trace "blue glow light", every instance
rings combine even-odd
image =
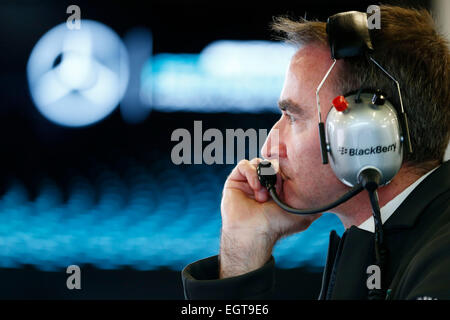
[[[128,123],[133,124],[139,123],[145,120],[151,110],[150,106],[144,104],[140,96],[141,80],[141,72],[144,64],[151,60],[152,52],[152,33],[147,29],[142,27],[130,29],[124,37],[124,41],[129,55],[130,67],[130,74],[129,85],[120,105],[120,110],[123,120]]]
[[[18,180],[11,184],[0,199],[0,267],[19,267],[24,264],[31,264],[42,270],[58,270],[72,264],[92,264],[102,269],[112,269],[130,266],[139,270],[153,270],[163,267],[178,271],[190,262],[219,253],[220,228],[221,226],[220,199],[223,182],[229,172],[218,167],[204,166],[183,169],[177,166],[167,167],[162,160],[151,169],[139,163],[131,163],[120,175],[104,166],[98,166],[95,180],[90,180],[80,175],[74,175],[68,183],[69,198],[64,201],[60,188],[50,178],[42,179],[38,194],[34,199],[30,199],[26,188]],[[273,253],[279,267],[288,268],[303,266],[324,266],[328,244],[329,232],[332,228],[342,234],[343,228],[336,216],[326,213],[304,232],[282,239],[275,247]],[[187,178],[195,173],[197,183],[191,184]]]
[[[34,103],[42,115],[51,121],[61,125],[77,127],[92,124],[104,118],[114,110],[122,98],[127,87],[129,75],[128,57],[126,49],[121,40],[113,30],[105,25],[95,21],[83,20],[80,29],[69,30],[65,22],[55,27],[42,36],[33,49],[30,55],[27,66],[27,74],[31,95]]]
[[[265,41],[234,41],[220,40],[210,44],[199,54],[158,54],[146,63],[142,71],[142,79],[141,96],[145,104],[162,111],[227,112],[258,112],[265,111],[278,112],[276,104],[283,85],[285,72],[295,49],[282,43]]]

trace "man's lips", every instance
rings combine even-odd
[[[279,172],[281,176],[282,180],[289,180],[289,177],[285,174],[281,168],[280,168]]]
[[[279,173],[283,181],[284,180],[289,180],[289,176],[284,172],[282,167],[277,159],[273,159],[269,161],[272,163],[272,164],[276,172]]]

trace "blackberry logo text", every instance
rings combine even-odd
[[[378,145],[380,146],[374,146],[367,148],[354,148],[338,147],[338,152],[342,155],[348,154],[350,156],[355,156],[368,155],[384,153],[389,152],[395,152],[396,150],[396,143],[386,146]]]

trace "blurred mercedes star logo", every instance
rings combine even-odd
[[[112,112],[118,105],[125,93],[129,77],[129,64],[127,51],[119,36],[110,28],[98,22],[89,20],[82,20],[81,28],[71,30],[63,23],[55,27],[42,36],[33,49],[29,58],[27,66],[27,74],[30,91],[34,103],[42,115],[51,121],[60,125],[73,127],[86,126],[101,120]]]

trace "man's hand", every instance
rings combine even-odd
[[[308,228],[312,222],[321,216],[321,214],[309,215],[297,215],[289,213],[280,208],[271,198],[267,190],[259,182],[256,171],[257,166],[263,159],[256,158],[250,161],[243,160],[235,167],[225,182],[221,205],[222,224],[221,245],[219,258],[220,264],[220,278],[232,277],[252,271],[261,267],[269,260],[274,245],[282,236],[302,231]],[[282,179],[278,171],[276,189],[278,194],[282,196]]]

